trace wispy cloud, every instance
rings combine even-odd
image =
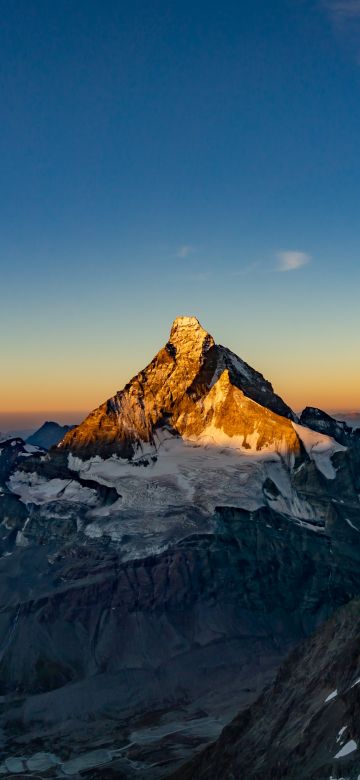
[[[328,15],[331,21],[335,34],[345,37],[347,45],[350,49],[360,65],[359,50],[360,12],[360,0],[320,0],[322,7]]]
[[[230,271],[228,275],[231,277],[235,277],[242,276],[250,274],[258,269],[261,265],[260,261],[255,261],[251,263],[236,270]]]
[[[334,21],[344,23],[353,20],[360,19],[360,0],[323,0],[322,4],[329,13],[333,17]]]
[[[330,20],[335,35],[339,41],[343,40],[343,44],[345,43],[348,50],[355,59],[358,65],[360,65],[360,0],[318,0],[321,6],[327,14]]]
[[[184,244],[184,245],[180,246],[177,251],[175,256],[181,259],[184,259],[195,253],[196,253],[196,249],[194,246]]]
[[[306,253],[298,251],[294,251],[283,251],[278,253],[277,257],[278,263],[276,269],[277,271],[284,272],[293,271],[298,269],[309,263],[311,259],[310,255]]]

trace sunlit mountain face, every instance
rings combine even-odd
[[[195,317],[177,317],[166,343],[146,367],[58,442],[59,426],[50,430],[54,447],[47,436],[28,444],[17,436],[0,443],[1,636],[0,681],[5,704],[2,716],[4,756],[1,772],[48,772],[50,777],[89,771],[91,777],[162,778],[177,770],[207,743],[213,741],[231,718],[255,702],[265,686],[271,683],[287,654],[338,608],[360,593],[360,437],[357,429],[309,406],[298,417],[275,392],[270,382],[227,348],[217,344]],[[211,773],[211,760],[206,778],[222,777]]]
[[[284,418],[294,419],[293,413],[274,392],[271,384],[228,349],[215,344],[213,337],[203,329],[195,317],[178,317],[173,324],[168,342],[145,369],[132,379],[128,385],[91,414],[60,446],[81,453],[88,457],[92,450],[106,454],[114,453],[124,457],[131,457],[140,453],[146,443],[156,447],[156,440],[166,428],[186,440],[221,444],[227,436],[229,445],[251,450],[273,449],[287,447],[295,453],[299,451],[299,440],[291,425]]]

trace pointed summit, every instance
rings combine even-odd
[[[212,426],[227,436],[244,441],[244,448],[248,447],[247,437],[251,436],[257,449],[275,447],[282,451],[285,443],[287,448],[296,451],[298,440],[290,421],[294,416],[290,408],[275,394],[271,385],[263,376],[225,347],[216,344],[213,338],[194,316],[179,316],[174,320],[168,341],[147,367],[136,376],[120,391],[88,416],[81,425],[68,433],[58,447],[75,452],[86,458],[96,455],[106,457],[114,453],[129,459],[146,443],[156,447],[157,432],[164,427],[169,427],[185,439],[199,437]]]
[[[214,339],[201,325],[199,321],[196,317],[180,316],[174,320],[171,330],[168,345],[170,345],[176,350],[176,354],[186,355],[193,359],[203,354],[209,349],[215,345]]]

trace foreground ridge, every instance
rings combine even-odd
[[[292,780],[346,778],[357,780],[360,770],[360,736],[359,723],[360,701],[360,600],[354,600],[341,609],[312,636],[297,648],[282,665],[272,686],[262,694],[256,702],[242,712],[225,728],[217,741],[171,776],[171,780],[226,780],[243,777],[253,780],[269,778],[276,780]]]

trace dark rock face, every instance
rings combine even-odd
[[[24,443],[22,439],[16,437],[0,442],[0,555],[9,552],[13,547],[15,543],[17,534],[23,527],[28,514],[26,507],[7,487],[7,481],[12,471],[21,459],[25,459],[26,452]]]
[[[345,446],[348,446],[349,442],[355,439],[354,432],[352,428],[345,422],[334,419],[327,413],[317,408],[311,407],[306,407],[301,414],[300,419],[301,424],[326,435],[330,436]]]
[[[51,421],[46,421],[40,428],[27,439],[28,444],[39,447],[43,449],[48,450],[52,447],[58,444],[68,431],[72,430],[76,426],[70,425],[66,425],[62,426],[55,422]]]
[[[122,562],[113,546],[85,539],[76,532],[76,517],[62,516],[58,504],[30,511],[30,519],[22,533],[25,545],[6,561],[7,578],[1,578],[3,608],[0,615],[1,652],[0,675],[1,692],[7,703],[3,719],[8,753],[17,749],[11,733],[13,721],[31,745],[40,730],[58,732],[61,721],[64,741],[74,740],[90,716],[100,734],[109,727],[106,714],[117,720],[166,707],[174,709],[195,702],[207,716],[231,717],[236,706],[247,706],[272,679],[282,659],[294,645],[312,632],[335,608],[360,593],[360,549],[352,544],[355,531],[345,524],[341,508],[330,512],[325,532],[314,532],[265,507],[253,513],[219,507],[214,534],[193,535],[157,556]],[[10,589],[15,571],[23,584],[22,593]],[[65,723],[75,716],[70,736]]]
[[[343,499],[343,491],[346,487],[345,482],[351,480],[356,494],[360,492],[360,428],[354,429],[345,422],[337,420],[333,418],[322,410],[311,407],[306,407],[302,413],[300,419],[300,423],[320,433],[331,437],[347,448],[347,452],[343,453],[337,453],[334,457],[334,462],[338,470],[338,475],[342,480],[341,496]]]
[[[19,454],[25,453],[24,441],[17,437],[0,442],[0,486],[4,489],[6,482],[10,475],[18,459]]]
[[[244,777],[254,780],[327,780],[331,777],[357,780],[360,768],[360,601],[354,601],[340,610],[309,639],[300,645],[281,667],[274,683],[257,701],[238,716],[225,728],[217,742],[188,764],[172,775],[173,780],[231,780]]]

